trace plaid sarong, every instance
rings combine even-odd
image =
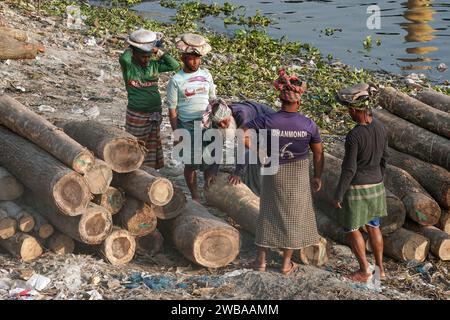
[[[126,116],[126,131],[133,135],[140,140],[143,141],[147,151],[143,164],[144,165],[157,169],[164,167],[164,158],[161,140],[160,137],[160,125],[162,121],[162,116],[160,112],[148,113],[134,111],[127,109]]]
[[[255,239],[255,244],[261,247],[291,249],[299,249],[317,244],[320,238],[317,229],[315,213],[313,208],[309,175],[309,160],[306,159],[280,165],[278,172],[274,175],[262,175],[262,184],[260,208],[260,215],[258,216]]]
[[[361,185],[352,185],[345,195],[343,202],[343,212],[339,216],[339,221],[342,226],[347,229],[354,230],[366,225],[367,223],[375,218],[387,216],[387,209],[385,188],[383,182],[377,184]]]

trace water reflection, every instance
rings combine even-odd
[[[407,8],[406,9],[403,15],[406,20],[411,21],[400,24],[402,29],[407,30],[407,34],[405,37],[406,42],[419,42],[419,43],[432,41],[436,37],[434,34],[437,30],[428,24],[428,22],[433,21],[433,16],[436,12],[432,6],[432,0],[409,0],[401,5]],[[430,65],[425,65],[413,64],[416,62],[430,62],[434,60],[423,56],[428,53],[438,51],[440,48],[433,46],[416,46],[405,49],[407,53],[410,54],[420,55],[419,57],[409,58],[399,58],[399,61],[411,63],[406,66],[401,66],[401,70],[428,70],[432,68]]]

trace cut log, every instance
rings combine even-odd
[[[413,176],[417,182],[428,191],[433,198],[438,202],[441,207],[448,209],[450,208],[450,172],[436,165],[428,163],[409,155],[390,148],[389,151],[389,163],[395,166],[405,170]]]
[[[433,90],[423,90],[417,94],[417,99],[435,108],[445,112],[450,113],[450,96],[443,94]]]
[[[125,264],[129,262],[133,259],[136,249],[136,243],[135,239],[128,231],[115,227],[112,232],[99,247],[98,251],[107,261],[113,265],[121,265]]]
[[[152,204],[158,206],[163,206],[169,203],[173,196],[173,188],[172,184],[168,179],[154,176],[142,170],[136,170],[132,172],[120,174],[114,174],[113,182],[113,186],[123,189],[127,195],[131,195],[135,198],[145,202],[148,204]]]
[[[409,154],[427,162],[433,163],[450,171],[450,146],[449,139],[440,136],[400,118],[384,110],[373,110],[373,115],[384,124],[387,130],[389,142],[389,145],[399,151]]]
[[[192,201],[188,201],[183,213],[175,219],[167,220],[170,224],[170,237],[173,242],[180,253],[189,260],[201,266],[212,268],[219,268],[227,265],[235,259],[239,253],[240,243],[240,235],[237,230],[218,218],[210,214],[205,207]]]
[[[438,224],[436,226],[440,229],[446,232],[446,233],[450,234],[450,212],[448,211],[442,211],[441,217]]]
[[[28,40],[28,36],[27,35],[24,31],[3,26],[0,23],[0,34],[2,34],[4,36],[8,36],[13,38],[19,41],[25,42]]]
[[[90,151],[69,137],[61,130],[42,117],[30,110],[14,99],[6,95],[0,96],[0,123],[14,132],[24,137],[43,149],[74,170],[80,173],[84,173],[94,164],[94,158]],[[23,182],[17,175],[16,176]]]
[[[0,201],[0,209],[4,210],[10,218],[16,219],[17,223],[18,229],[23,232],[29,232],[33,229],[35,225],[35,221],[32,215],[23,208],[11,201]]]
[[[334,156],[327,153],[325,153],[325,159],[327,168],[322,175],[322,189],[318,192],[313,194],[314,203],[321,208],[325,204],[332,208],[330,212],[325,211],[331,216],[335,216],[337,214],[334,210],[334,199],[335,189],[338,183],[340,176],[342,161]],[[402,206],[392,193],[386,184],[386,190],[387,210],[388,216],[381,218],[381,230],[383,234],[387,234],[396,230],[402,226],[405,220],[405,206]],[[310,171],[312,172],[313,168],[311,164]],[[334,150],[327,147],[330,152]]]
[[[13,236],[17,231],[17,222],[15,219],[8,217],[8,216],[7,212],[2,209],[0,209],[0,239],[7,239]]]
[[[136,238],[136,252],[141,255],[148,255],[153,256],[163,251],[164,240],[163,236],[157,228],[152,233],[146,236],[142,237]]]
[[[15,257],[22,259],[25,262],[31,261],[39,257],[43,252],[43,250],[39,242],[33,237],[27,234],[19,232],[10,238],[5,240],[0,240],[0,245],[4,248]]]
[[[155,208],[149,205],[142,201],[129,196],[126,196],[125,204],[119,213],[114,216],[114,220],[116,224],[120,226],[124,229],[130,232],[131,235],[139,237],[147,235],[151,233],[156,229],[157,223],[157,218],[155,212]]]
[[[46,247],[56,254],[61,255],[63,255],[73,253],[75,247],[75,243],[73,239],[68,236],[64,234],[59,232],[56,232],[48,238],[45,242],[46,242]]]
[[[18,198],[22,195],[24,189],[22,184],[10,173],[4,168],[0,167],[0,201],[10,200],[14,200]]]
[[[401,261],[408,261],[415,260],[421,262],[425,260],[428,254],[430,247],[430,243],[428,239],[414,232],[402,228],[384,237],[384,254],[394,259]]]
[[[119,128],[94,121],[76,121],[66,122],[60,121],[55,123],[61,127],[71,137],[94,152],[97,157],[105,161],[112,170],[119,173],[124,173],[131,172],[137,169],[141,166],[144,159],[144,148],[134,136]]]
[[[67,167],[47,153],[32,143],[4,128],[0,126],[0,164],[20,180],[23,184],[34,192],[39,195],[39,200],[51,204],[55,204],[65,215],[79,215],[84,212],[90,200],[90,194],[89,189],[83,177]]]
[[[435,225],[439,220],[441,210],[438,204],[418,182],[406,171],[400,168],[391,165],[387,165],[384,182],[387,189],[402,200],[405,206],[407,215],[413,220],[422,225]],[[344,148],[342,144],[335,143],[328,146],[328,151],[342,158],[344,154]]]
[[[49,220],[56,229],[74,239],[75,240],[88,244],[99,244],[108,236],[112,229],[112,218],[110,213],[104,208],[93,203],[90,203],[84,214],[72,217],[63,215],[56,207],[40,202],[38,197],[26,191],[23,198],[27,205],[33,206],[38,212]]]
[[[113,187],[109,187],[105,193],[95,196],[93,202],[105,208],[113,215],[119,212],[122,208],[124,204],[125,200],[125,194],[120,190]]]
[[[317,227],[319,232],[321,236],[326,237],[335,241],[338,243],[350,246],[347,235],[344,231],[342,227],[339,226],[337,222],[330,218],[331,212],[335,212],[332,208],[325,204],[322,208],[315,208],[316,213],[316,217]],[[330,210],[330,213],[325,211]]]
[[[40,239],[46,239],[50,237],[54,233],[54,229],[52,225],[48,222],[49,221],[31,207],[24,205],[21,204],[21,207],[33,217],[35,224],[33,230]]]
[[[409,221],[403,226],[407,229],[418,233],[430,240],[430,250],[435,256],[444,261],[450,260],[450,235],[443,231],[433,226],[421,226],[413,222]]]
[[[91,168],[87,170],[84,176],[91,193],[96,194],[101,194],[105,193],[108,189],[113,178],[113,174],[111,168],[103,161],[99,159],[96,159],[94,164]]]
[[[389,87],[380,89],[379,100],[380,105],[385,109],[401,118],[446,138],[450,138],[450,115],[446,112],[436,109],[424,103],[394,89]]]
[[[319,267],[326,265],[328,263],[330,252],[330,246],[325,238],[321,237],[319,243],[316,245],[310,246],[299,250],[299,257],[301,262],[306,265],[313,265]]]
[[[39,52],[43,52],[46,50],[42,44],[28,44],[21,41],[15,39],[7,35],[0,33],[0,60],[13,59],[35,59]]]

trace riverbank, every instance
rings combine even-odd
[[[4,253],[0,253],[0,279],[11,279],[10,287],[0,286],[0,299],[13,299],[8,295],[11,287],[20,287],[31,271],[48,277],[53,281],[34,299],[91,299],[99,297],[91,292],[96,291],[105,299],[339,299],[450,299],[449,264],[432,260],[426,264],[408,264],[386,259],[387,278],[380,291],[358,286],[343,279],[358,266],[352,254],[346,246],[333,245],[329,264],[321,269],[303,265],[294,276],[287,278],[278,273],[280,258],[279,252],[272,252],[269,257],[269,272],[260,273],[243,269],[245,264],[253,258],[256,249],[249,234],[241,230],[242,242],[240,254],[234,262],[225,268],[210,270],[193,265],[179,254],[168,242],[165,246],[164,252],[155,256],[138,256],[129,264],[123,267],[115,267],[105,263],[98,257],[81,254],[62,256],[46,253],[36,261],[24,264]],[[45,45],[47,51],[35,60],[0,61],[0,92],[8,94],[48,119],[62,118],[83,120],[94,114],[95,106],[100,111],[97,120],[107,124],[123,126],[125,122],[126,96],[117,56],[123,51],[122,37],[127,32],[106,36],[93,36],[93,29],[73,30],[67,28],[65,15],[36,14],[35,9],[19,9],[3,1],[0,5],[1,16],[8,25],[28,32],[32,42],[39,41]],[[178,163],[169,163],[165,173],[171,176],[177,185],[187,191]],[[171,143],[171,132],[167,119],[163,125],[163,141],[166,158],[169,162]],[[153,281],[162,284],[151,289],[137,275],[152,276]],[[227,219],[223,213],[213,208],[207,208],[215,215]],[[165,76],[161,78],[160,88],[165,88],[169,77]],[[220,51],[220,56],[227,57],[227,51]],[[208,67],[212,67],[214,62],[208,61]],[[305,63],[301,70],[309,70]],[[166,47],[172,47],[171,42],[167,41]],[[398,80],[393,76],[392,80],[385,80],[394,82]],[[262,92],[255,92],[259,96],[264,96]]]

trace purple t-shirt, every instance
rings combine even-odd
[[[280,111],[275,113],[263,115],[246,124],[246,128],[258,130],[263,129],[268,129],[268,152],[270,152],[270,147],[271,139],[279,138],[279,163],[283,164],[308,158],[309,146],[310,143],[318,143],[322,142],[320,135],[319,129],[315,122],[302,114],[292,112]]]

